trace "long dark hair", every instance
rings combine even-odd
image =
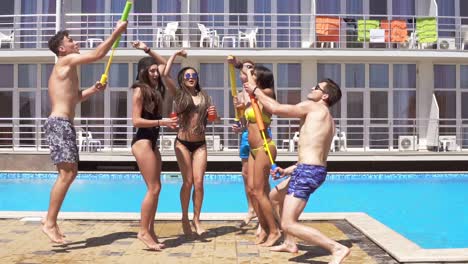
[[[156,88],[151,86],[151,82],[149,78],[149,74],[148,69],[153,65],[158,65],[155,59],[151,57],[144,57],[138,62],[136,82],[130,87],[134,89],[138,87],[140,88],[142,93],[143,99],[143,109],[150,113],[157,114],[162,114],[162,103],[165,96],[166,89],[161,79],[161,76],[157,68],[158,75],[157,84]]]
[[[266,67],[262,65],[255,65],[253,70],[256,75],[256,84],[258,88],[263,90],[268,88],[272,90],[273,92],[273,99],[276,99],[276,96],[274,88],[274,76],[271,70]]]
[[[207,121],[207,108],[211,105],[210,98],[206,92],[200,88],[200,79],[198,77],[195,89],[200,96],[201,94],[201,100],[198,106],[195,105],[192,98],[192,94],[190,93],[190,89],[185,86],[184,82],[185,72],[190,69],[194,71],[199,76],[197,70],[192,67],[183,67],[179,72],[177,77],[179,88],[175,97],[176,111],[180,120],[179,125],[182,130],[190,131],[197,134],[204,133],[206,127]],[[198,118],[195,127],[191,127],[190,120],[193,113],[198,113]]]

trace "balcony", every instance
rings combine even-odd
[[[339,118],[335,120],[337,130],[330,148],[331,155],[344,154],[375,153],[386,154],[403,152],[410,153],[426,153],[430,151],[445,153],[461,153],[468,150],[468,120],[463,119],[460,123],[453,119],[397,119],[375,118],[371,119],[359,118]],[[131,155],[130,146],[135,131],[130,118],[76,118],[74,123],[77,131],[77,143],[80,151],[85,153],[123,155]],[[48,148],[42,128],[46,118],[0,118],[0,153],[29,152],[29,153],[48,152]],[[231,128],[234,119],[222,118],[219,123],[210,123],[206,130],[207,148],[211,155],[225,155],[238,156],[239,134],[234,133]],[[277,145],[279,156],[289,156],[294,159],[296,158],[299,124],[299,119],[275,118],[272,124],[273,139]],[[174,156],[174,141],[176,132],[162,126],[158,143],[163,155]],[[434,130],[428,133],[430,126]]]
[[[120,48],[131,48],[130,43],[135,40],[142,40],[154,47],[173,49],[182,47],[192,49],[294,49],[303,50],[340,49],[407,50],[466,51],[468,44],[468,17],[452,17],[380,16],[339,15],[265,14],[241,14],[173,13],[158,14],[154,13],[134,13],[129,16],[128,32],[122,36]],[[0,36],[14,33],[11,42],[6,39],[1,42],[1,50],[22,49],[45,49],[49,38],[55,33],[56,15],[30,15],[0,16]],[[111,33],[116,21],[120,18],[120,14],[64,14],[64,27],[69,30],[73,38],[80,43],[82,48],[93,48]],[[200,25],[206,28],[205,33]]]

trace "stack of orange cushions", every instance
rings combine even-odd
[[[406,21],[402,20],[392,20],[390,23],[390,28],[389,25],[389,21],[387,20],[382,20],[381,23],[381,28],[385,30],[385,40],[386,42],[390,42],[397,43],[406,42],[408,37],[407,34],[407,28]],[[390,33],[391,31],[391,35],[390,37]]]
[[[339,41],[340,19],[335,17],[317,16],[316,19],[316,32],[318,40],[318,41],[323,42],[337,42]]]

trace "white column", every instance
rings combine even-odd
[[[416,87],[417,103],[417,119],[424,119],[418,123],[419,131],[419,150],[426,150],[427,148],[426,141],[428,121],[427,121],[430,116],[431,104],[432,100],[432,96],[434,89],[434,84],[433,63],[430,61],[420,62],[417,66],[417,83]]]

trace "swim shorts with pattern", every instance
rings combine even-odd
[[[325,180],[326,179],[327,171],[326,167],[322,166],[303,164],[298,164],[296,169],[293,171],[289,185],[287,195],[291,194],[295,197],[308,201],[310,196],[316,189],[320,187]]]
[[[77,163],[79,160],[79,156],[78,149],[76,143],[76,133],[75,129],[73,125],[68,119],[60,117],[56,117],[50,116],[44,124],[45,135],[50,149],[51,159],[55,165],[62,162],[71,163]]]

